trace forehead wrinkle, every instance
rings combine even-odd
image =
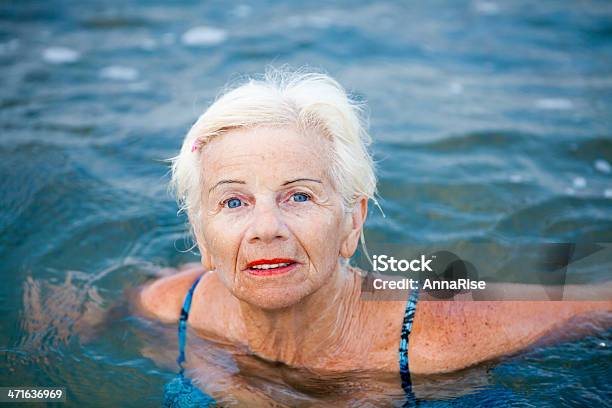
[[[227,167],[237,166],[245,163],[245,161],[251,158],[257,157],[263,155],[252,153],[247,153],[239,154],[235,153],[231,155],[221,158],[220,155],[214,155],[208,160],[203,160],[202,164],[202,168],[209,166],[218,167],[222,168]]]
[[[305,154],[297,152],[287,152],[284,156],[284,160],[277,160],[272,163],[277,171],[275,173],[282,173],[287,175],[282,181],[284,182],[291,179],[300,178],[309,178],[313,175],[319,177],[325,173],[325,171],[308,172],[304,172],[304,169],[312,169],[317,159],[316,155]],[[259,158],[265,158],[266,154],[244,153],[246,154],[235,155],[227,160],[223,160],[217,159],[209,161],[204,172],[210,174],[211,171],[220,172],[232,179],[238,179],[240,178],[227,173],[227,170],[243,167],[248,164],[245,160],[251,160]],[[286,172],[283,165],[288,163],[287,158],[294,159],[296,158],[300,161],[291,161],[292,167],[297,168],[298,172]],[[266,169],[271,170],[269,164],[262,163]],[[256,181],[260,178],[259,172],[255,173]]]
[[[201,155],[201,176],[204,185],[207,181],[214,182],[216,180],[205,176],[213,172],[222,175],[226,178],[241,180],[248,182],[248,176],[258,186],[265,181],[266,176],[271,174],[275,179],[275,183],[281,184],[288,180],[296,178],[319,178],[335,190],[335,184],[330,172],[329,151],[324,148],[330,142],[316,134],[311,134],[305,137],[313,137],[323,142],[314,144],[309,143],[301,139],[294,143],[283,145],[281,157],[274,150],[237,152],[237,150],[249,149],[241,144],[249,135],[233,135],[237,138],[228,133],[206,145]],[[254,166],[253,170],[248,167],[245,175],[240,168],[246,165]],[[261,143],[252,150],[263,147]],[[267,173],[262,175],[262,167]],[[258,160],[263,163],[252,163]]]
[[[213,156],[216,157],[209,160],[202,159],[201,172],[202,185],[206,185],[210,179],[212,184],[215,180],[211,180],[211,172],[220,172],[225,175],[227,175],[226,173],[227,169],[238,168],[244,164],[244,160],[237,162],[236,161],[227,163],[226,161],[221,161],[217,156]],[[244,154],[234,155],[235,158],[246,157],[250,155],[246,153]],[[225,178],[234,179],[239,179],[239,177],[231,177],[231,175]],[[208,168],[212,166],[212,169]],[[242,180],[246,182],[248,180]]]

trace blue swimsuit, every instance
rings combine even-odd
[[[192,384],[191,379],[184,377],[184,369],[182,365],[185,360],[185,350],[187,323],[189,312],[194,291],[203,274],[192,285],[187,294],[182,307],[179,321],[178,332],[179,354],[177,361],[179,368],[179,372],[175,378],[164,386],[164,396],[163,407],[184,408],[217,406],[216,401],[211,397]],[[404,407],[416,406],[416,399],[413,393],[408,364],[408,349],[409,339],[419,294],[416,290],[411,292],[406,308],[403,321],[399,351],[400,374],[403,388],[406,394],[406,401]]]

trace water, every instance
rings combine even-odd
[[[185,238],[185,218],[176,216],[176,206],[165,190],[168,169],[162,160],[176,154],[185,131],[228,79],[263,71],[266,64],[322,67],[369,105],[375,156],[380,165],[380,193],[387,218],[372,210],[366,230],[367,240],[451,244],[463,241],[488,240],[507,245],[546,241],[612,241],[612,3],[604,1],[564,2],[378,2],[236,3],[218,2],[173,4],[153,1],[26,1],[0,3],[0,264],[2,280],[0,287],[0,384],[66,386],[70,406],[159,406],[163,384],[174,376],[175,328],[147,324],[117,306],[111,319],[94,330],[88,328],[132,288],[159,274],[160,268],[197,260]],[[444,377],[419,381],[415,390],[433,406],[510,404],[520,406],[610,406],[611,331],[597,330],[592,335]],[[251,380],[257,389],[273,389],[293,404],[301,400],[296,390],[282,381],[271,386],[275,370],[243,362],[240,376]],[[352,394],[352,405],[391,405],[399,396],[375,391]],[[222,351],[204,345],[205,357],[230,371],[236,367]],[[363,386],[385,390],[384,379],[371,374],[355,382]],[[609,269],[592,272],[594,283],[609,279]],[[333,380],[308,388],[317,397]],[[208,378],[208,387],[222,386],[224,381]],[[250,377],[253,372],[269,373],[269,377]]]

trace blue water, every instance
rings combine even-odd
[[[162,160],[177,154],[184,133],[226,82],[245,74],[262,72],[267,64],[308,65],[326,70],[358,97],[369,101],[373,151],[380,168],[380,193],[387,218],[372,210],[366,229],[367,240],[448,244],[484,240],[504,244],[586,240],[612,243],[612,3],[607,1],[560,2],[554,1],[302,2],[258,3],[134,1],[24,1],[0,2],[0,369],[0,385],[66,386],[69,406],[160,406],[162,385],[174,376],[175,329],[154,327],[117,306],[125,291],[160,273],[160,269],[198,260],[189,250],[184,220],[166,189],[169,169]],[[415,390],[432,405],[611,406],[611,331],[595,330],[591,335],[437,379],[423,379]],[[376,405],[398,403],[400,396],[382,394],[367,400]],[[113,316],[95,330],[89,329],[115,304]],[[609,279],[610,270],[593,270],[594,283]],[[286,384],[288,406],[297,394]],[[256,386],[266,390],[266,381],[256,381]],[[366,404],[356,396],[354,406]]]

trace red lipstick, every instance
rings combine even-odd
[[[250,274],[260,276],[265,276],[281,274],[289,271],[294,269],[297,265],[297,261],[293,259],[283,258],[274,258],[270,259],[261,259],[250,262],[246,265],[245,270],[249,272]],[[273,267],[266,267],[264,266],[277,265],[280,264],[287,264],[283,266]]]

